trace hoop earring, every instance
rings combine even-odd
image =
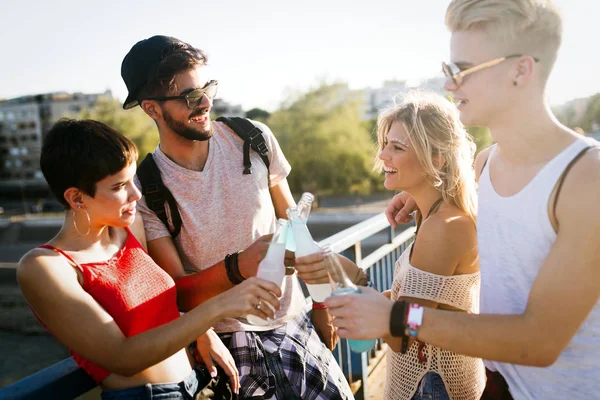
[[[86,209],[82,209],[84,212],[87,218],[88,226],[87,230],[85,234],[82,234],[80,230],[78,228],[76,221],[76,210],[73,210],[73,225],[75,229],[79,236],[87,236],[90,232],[91,226],[91,222],[89,214]],[[76,208],[81,209],[81,205]]]

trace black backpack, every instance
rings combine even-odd
[[[155,162],[150,152],[141,163],[137,170],[137,175],[142,187],[142,194],[145,198],[148,207],[152,210],[168,229],[174,240],[179,234],[181,229],[182,223],[181,217],[177,207],[177,204],[172,194],[163,183],[160,171]],[[270,165],[268,157],[268,151],[262,131],[255,125],[247,119],[238,117],[220,117],[216,120],[224,123],[232,129],[238,136],[244,140],[243,155],[243,174],[252,174],[252,167],[249,152],[250,148],[254,149],[260,156],[268,170]],[[172,231],[168,222],[167,213],[166,209],[168,206],[173,226]]]

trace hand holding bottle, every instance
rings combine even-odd
[[[321,250],[317,243],[313,239],[306,225],[306,221],[303,220],[296,207],[292,207],[287,210],[287,213],[292,232],[295,240],[296,249],[295,253],[297,258],[319,253]],[[331,293],[331,286],[327,283],[323,283],[311,284],[307,283],[307,288],[313,300],[317,302],[323,302]]]
[[[222,317],[229,317],[234,318],[249,315],[253,315],[263,319],[274,318],[275,313],[280,307],[280,303],[278,299],[282,294],[279,286],[272,282],[257,278],[252,277],[239,284],[214,298],[218,301]]]
[[[311,254],[306,256],[297,258],[295,268],[298,274],[298,277],[302,279],[306,284],[329,284],[329,277],[327,271],[322,251],[317,253]]]
[[[285,274],[285,267],[284,262],[286,242],[286,233],[287,221],[283,219],[279,219],[276,228],[264,259],[259,262],[257,273],[257,277],[272,282],[281,287]],[[263,318],[257,318],[253,313],[246,317],[249,322],[255,325],[265,325],[269,323]],[[257,308],[261,309],[260,303]],[[269,307],[269,304],[264,305]]]
[[[268,234],[260,237],[247,248],[239,253],[238,258],[239,271],[244,278],[256,276],[259,263],[263,260],[267,253],[273,234]]]
[[[325,265],[329,278],[332,289],[332,296],[334,297],[360,293],[360,291],[356,285],[348,278],[344,269],[340,263],[336,254],[331,249],[328,245],[323,248],[323,257]],[[348,342],[352,351],[357,352],[362,352],[367,351],[374,347],[377,342],[374,340],[357,340],[349,339]]]

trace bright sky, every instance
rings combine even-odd
[[[3,0],[0,16],[1,75],[0,98],[55,91],[102,92],[109,88],[122,101],[127,92],[119,74],[123,57],[137,41],[158,34],[174,36],[206,51],[209,57],[211,77],[220,81],[219,97],[248,109],[258,107],[274,111],[290,92],[305,90],[323,80],[348,82],[352,88],[379,87],[385,79],[420,79],[439,75],[440,61],[448,59],[449,37],[443,23],[447,0],[318,0],[288,1],[284,0],[144,1],[112,0],[93,1],[74,0],[46,1]],[[600,14],[600,2],[588,0],[554,0],[563,10],[565,32],[561,53],[549,84],[550,104],[560,104],[566,101],[600,92],[600,52],[595,51],[593,29]]]

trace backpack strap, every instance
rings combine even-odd
[[[142,194],[145,198],[147,206],[152,210],[168,229],[174,240],[179,234],[181,229],[182,221],[177,205],[176,201],[172,194],[163,183],[160,171],[155,162],[150,152],[141,163],[137,170],[137,175],[142,187]],[[171,217],[173,226],[173,231],[170,227],[166,210],[167,205],[169,208],[169,213]]]
[[[244,141],[243,156],[244,174],[252,174],[252,167],[249,153],[250,147],[258,153],[266,166],[269,170],[270,163],[268,156],[268,149],[262,131],[255,125],[246,118],[234,117],[222,117],[218,117],[216,121],[223,122],[228,126]]]

